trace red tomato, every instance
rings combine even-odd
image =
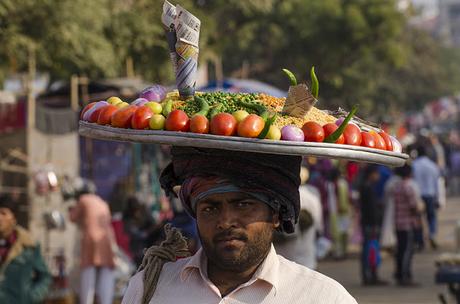
[[[302,128],[305,137],[305,141],[314,142],[323,142],[325,135],[324,131],[321,125],[313,121],[309,121],[304,124]]]
[[[103,125],[109,125],[111,124],[112,116],[118,109],[116,106],[109,104],[109,105],[103,108],[99,114],[97,121],[98,124]]]
[[[343,134],[345,139],[345,144],[352,145],[360,146],[362,141],[361,131],[360,131],[359,127],[353,124],[347,124],[347,126],[346,126]]]
[[[192,117],[190,123],[190,131],[194,133],[206,134],[209,133],[209,120],[203,115],[197,114]]]
[[[91,108],[87,114],[89,114],[88,122],[96,123],[98,119],[100,112],[109,104],[105,103],[99,102],[93,107]]]
[[[378,134],[383,138],[384,142],[385,140],[386,150],[391,151],[393,151],[393,141],[392,143],[390,136],[385,132],[383,131]]]
[[[323,126],[324,134],[325,138],[326,138],[336,131],[338,128],[338,126],[334,123],[328,123]],[[334,143],[340,144],[344,144],[345,140],[345,138],[343,134],[341,134],[337,141]]]
[[[131,125],[133,129],[148,129],[149,127],[149,121],[150,119],[153,115],[154,114],[150,107],[146,106],[140,106],[135,112],[132,117],[131,120]]]
[[[234,135],[236,132],[237,122],[233,115],[232,115],[228,113],[219,113],[212,117],[210,124],[210,130],[211,134],[219,135],[230,136]]]
[[[112,118],[111,122],[112,126],[122,128],[130,128],[131,126],[131,119],[138,107],[134,105],[131,105],[117,110],[112,116]]]
[[[83,119],[83,115],[97,103],[98,102],[92,102],[88,104],[87,104],[82,111],[80,115],[80,119]]]
[[[376,147],[375,138],[370,132],[361,132],[362,139],[361,146],[370,147],[370,148],[374,148]]]
[[[382,150],[386,150],[386,145],[384,140],[378,133],[374,131],[370,131],[371,135],[375,138],[375,148],[378,149]]]
[[[185,132],[189,131],[190,125],[190,120],[185,112],[181,110],[173,110],[168,116],[165,122],[165,129],[169,131],[176,131]]]
[[[239,136],[243,137],[254,138],[258,136],[262,131],[265,125],[265,123],[263,119],[259,116],[255,114],[250,114],[239,123],[238,122],[237,132]]]

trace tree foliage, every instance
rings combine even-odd
[[[181,0],[177,2],[197,15],[202,21],[200,57],[203,65],[209,54],[221,56],[226,76],[239,76],[245,70],[249,76],[287,89],[288,83],[281,71],[282,67],[294,71],[298,78],[308,82],[308,70],[314,65],[321,83],[320,106],[326,108],[340,106],[348,108],[357,103],[361,104],[361,113],[385,112],[392,108],[414,108],[434,98],[457,91],[460,85],[460,57],[456,51],[442,46],[427,34],[408,26],[408,16],[397,9],[396,0],[254,0],[250,1],[230,0]],[[65,78],[74,73],[87,75],[93,78],[125,75],[125,64],[129,57],[133,59],[135,72],[149,81],[169,83],[173,80],[172,69],[160,19],[163,0],[59,0],[2,0],[0,4],[0,75],[11,70],[26,70],[29,49],[35,50],[39,70],[48,71],[54,79]]]

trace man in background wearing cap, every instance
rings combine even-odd
[[[0,303],[14,303],[18,304],[35,303],[41,302],[46,296],[51,280],[51,276],[41,254],[39,245],[33,241],[31,235],[23,228],[16,224],[16,204],[8,195],[0,195]]]
[[[339,283],[319,273],[277,255],[272,243],[274,231],[278,229],[287,233],[292,233],[299,216],[300,202],[298,189],[300,182],[299,176],[301,157],[240,152],[230,152],[214,149],[176,148],[172,149],[172,162],[163,172],[160,180],[163,188],[168,192],[180,184],[179,196],[185,208],[196,220],[202,247],[194,256],[165,264],[157,278],[157,273],[150,270],[157,266],[143,263],[144,269],[133,277],[123,300],[124,304],[151,303],[290,303],[319,304],[326,303],[349,304],[357,303]],[[171,253],[169,249],[164,252],[167,257]]]

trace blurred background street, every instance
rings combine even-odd
[[[436,250],[429,249],[415,255],[413,269],[415,280],[420,283],[420,287],[410,288],[399,287],[392,282],[394,271],[394,266],[393,257],[389,255],[384,256],[381,271],[382,278],[388,279],[391,283],[387,286],[371,287],[363,287],[359,278],[359,263],[358,259],[359,251],[357,250],[352,254],[354,258],[343,261],[324,261],[319,264],[319,270],[341,282],[356,298],[359,304],[388,304],[392,303],[423,304],[441,303],[437,295],[443,293],[452,304],[455,300],[449,296],[447,285],[443,284],[436,284],[434,274],[436,270],[435,261],[442,252],[452,252],[458,249],[457,237],[455,228],[460,217],[460,197],[453,197],[448,200],[446,207],[439,212],[439,248]]]

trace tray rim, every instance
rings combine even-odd
[[[223,136],[208,134],[199,134],[187,132],[181,132],[158,130],[143,130],[116,128],[111,126],[97,124],[84,121],[79,121],[79,134],[88,137],[96,139],[121,141],[139,143],[164,144],[183,146],[192,146],[204,148],[217,148],[229,150],[279,154],[334,158],[365,162],[376,163],[391,166],[401,166],[406,162],[409,157],[407,154],[381,150],[366,147],[341,144],[306,142],[279,141],[264,139],[256,139],[233,136]]]

